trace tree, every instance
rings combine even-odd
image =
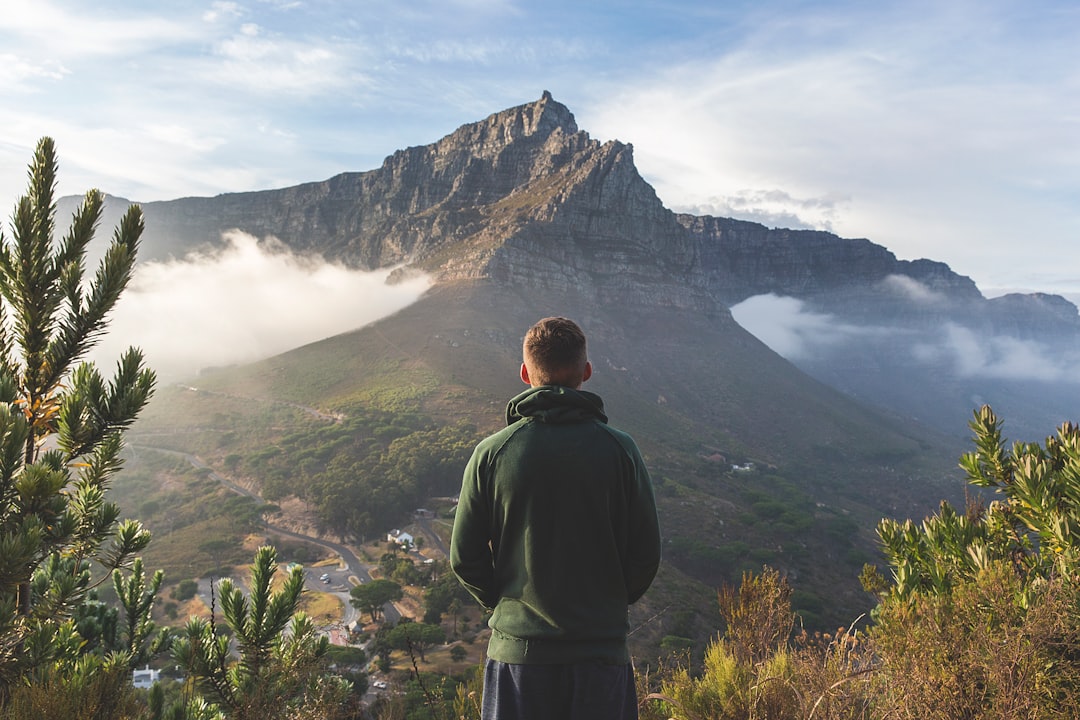
[[[142,352],[130,347],[121,357],[111,380],[104,379],[93,364],[81,361],[107,328],[108,316],[131,277],[144,221],[137,205],[127,209],[92,279],[85,279],[85,254],[102,215],[103,195],[89,190],[63,238],[54,243],[56,164],[53,140],[42,138],[30,167],[29,192],[18,200],[12,217],[10,242],[0,227],[0,700],[20,677],[93,672],[94,663],[79,662],[84,646],[72,619],[92,589],[129,564],[151,537],[137,521],[119,519],[119,507],[105,498],[112,478],[122,465],[123,433],[151,397],[156,376],[143,366]],[[112,665],[130,663],[131,655],[109,661]]]
[[[415,651],[419,654],[421,662],[426,662],[425,650],[437,644],[445,643],[446,639],[445,632],[441,626],[412,622],[402,622],[392,629],[388,636],[388,642],[392,648],[410,652]]]
[[[920,523],[883,520],[877,529],[895,581],[891,586],[871,565],[864,569],[864,585],[882,596],[869,637],[877,659],[875,703],[884,717],[1078,717],[1080,712],[1080,660],[1074,650],[1080,641],[1078,562],[1080,558],[1080,427],[1066,422],[1044,443],[1016,443],[1007,449],[1002,432],[1002,422],[984,405],[971,420],[975,450],[960,457],[970,485],[995,491],[995,500],[971,499],[963,514],[944,501],[938,513]]]
[[[353,587],[350,593],[350,603],[355,608],[363,612],[369,612],[372,622],[376,622],[386,603],[399,600],[403,597],[403,591],[399,584],[390,580],[380,579]]]
[[[276,550],[264,545],[255,554],[248,595],[227,579],[220,581],[219,588],[222,615],[238,648],[239,657],[234,658],[230,651],[230,635],[220,631],[214,619],[192,618],[173,646],[174,657],[196,681],[201,689],[231,718],[246,720],[293,717],[300,707],[315,717],[338,718],[350,689],[342,679],[325,673],[322,661],[329,648],[329,639],[319,634],[308,616],[297,610],[303,588],[303,569],[295,567],[277,592],[271,589],[273,576],[277,569]]]
[[[972,502],[965,513],[958,512],[947,502],[943,502],[938,513],[918,525],[910,520],[899,522],[887,518],[878,525],[878,534],[895,579],[894,592],[903,598],[913,593],[946,594],[959,580],[970,580],[999,561],[1008,564],[1029,584],[1038,579],[1075,574],[1080,562],[1080,427],[1068,422],[1059,428],[1057,437],[1048,437],[1044,447],[1036,443],[1017,443],[1007,450],[1002,434],[1002,423],[988,406],[981,407],[969,424],[974,433],[975,451],[964,454],[959,462],[972,486],[993,489],[999,498],[990,503]]]

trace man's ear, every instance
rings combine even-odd
[[[584,369],[582,378],[582,382],[589,380],[592,374],[592,367],[591,362],[587,361]]]
[[[526,384],[531,386],[531,383],[526,365],[522,362],[520,369],[520,377],[522,381]]]

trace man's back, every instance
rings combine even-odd
[[[656,574],[660,557],[660,537],[651,483],[638,449],[628,435],[608,427],[600,397],[579,389],[593,374],[583,331],[568,318],[548,317],[534,324],[524,336],[520,377],[531,388],[509,401],[506,428],[480,442],[465,469],[451,544],[451,566],[463,584],[482,605],[493,610],[484,683],[483,720],[635,720],[638,715],[633,669],[626,646],[627,606],[643,594]]]
[[[480,443],[466,471],[452,546],[452,565],[481,602],[495,610],[490,624],[495,634],[489,647],[489,656],[504,662],[626,662],[627,605],[640,597],[654,575],[659,558],[655,509],[648,475],[635,444],[627,435],[607,426],[600,398],[590,393],[557,386],[541,386],[521,394],[508,405],[508,427]]]

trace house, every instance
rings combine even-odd
[[[154,683],[160,679],[160,670],[151,669],[147,666],[142,670],[137,669],[133,670],[133,686],[136,688],[147,689],[152,687]]]
[[[415,541],[413,535],[395,528],[387,534],[387,542],[393,542],[403,547],[409,548],[415,546]]]

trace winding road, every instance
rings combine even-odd
[[[340,626],[343,631],[360,618],[360,612],[350,604],[350,591],[352,586],[370,581],[369,565],[362,563],[352,550],[345,545],[300,533],[273,524],[263,518],[264,529],[269,533],[299,540],[322,547],[338,555],[342,566],[335,570],[323,567],[330,581],[314,577],[314,570],[305,568],[305,577],[311,589],[334,594],[342,601],[344,611]],[[217,472],[195,455],[180,451],[143,445],[130,445],[133,450],[149,451],[181,458],[194,467],[207,472],[207,476],[233,492],[260,502],[265,502],[260,495],[231,481]],[[395,625],[402,615],[392,603],[387,603],[383,609],[385,621]],[[207,580],[199,579],[199,593],[209,606],[210,586]],[[329,629],[338,627],[339,623],[334,623]],[[331,587],[320,587],[325,584]]]

